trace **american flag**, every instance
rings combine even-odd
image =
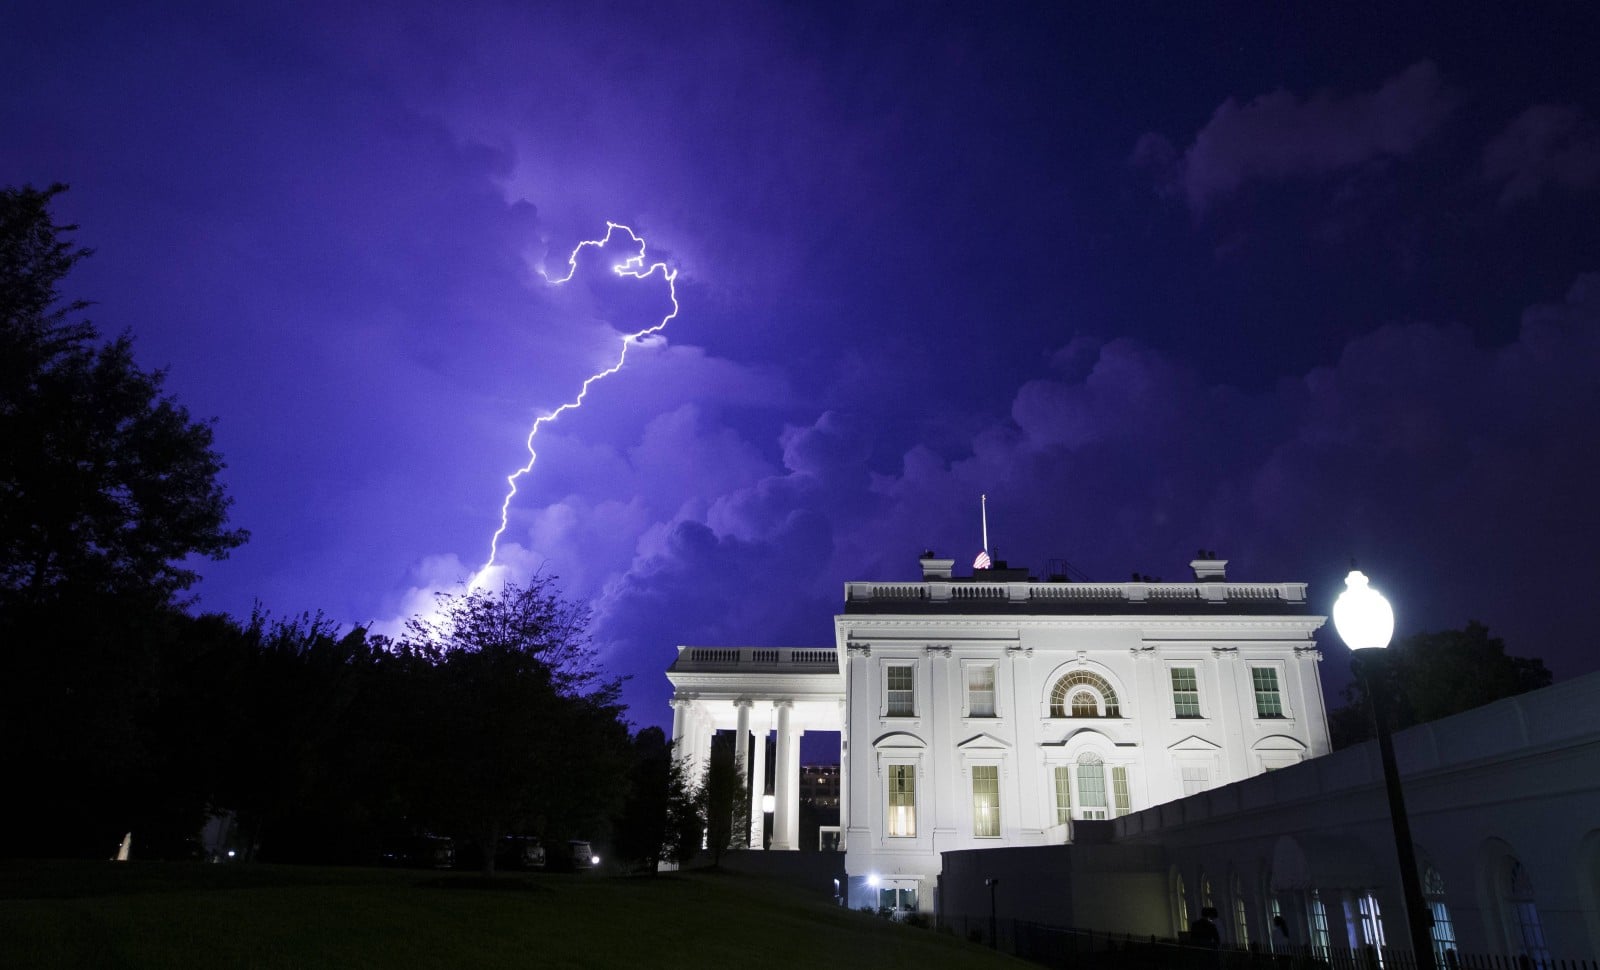
[[[989,569],[993,565],[989,553],[985,550],[979,553],[974,561],[973,569]]]

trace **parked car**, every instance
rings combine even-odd
[[[601,861],[600,856],[594,853],[591,843],[587,841],[573,839],[567,843],[573,869],[581,870],[597,868]]]
[[[541,870],[547,868],[547,850],[539,838],[528,836],[507,836],[502,841],[497,854],[497,865],[507,869]]]

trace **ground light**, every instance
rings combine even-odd
[[[1366,687],[1379,744],[1412,949],[1417,970],[1436,970],[1432,944],[1432,914],[1424,903],[1402,790],[1389,730],[1385,696],[1387,683],[1380,665],[1387,659],[1383,653],[1393,636],[1394,612],[1385,598],[1369,585],[1368,577],[1353,569],[1346,578],[1346,589],[1333,605],[1333,618],[1338,634],[1356,655],[1358,672]]]

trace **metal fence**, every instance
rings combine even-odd
[[[1019,957],[1044,966],[1082,970],[1415,970],[1415,960],[1410,950],[1368,947],[1356,949],[1297,947],[1211,947],[1151,936],[1136,936],[1062,927],[1017,920],[958,917],[943,922],[940,928],[977,942],[987,943]],[[1443,960],[1435,960],[1440,970],[1600,970],[1600,961],[1593,959],[1543,959],[1448,951]]]

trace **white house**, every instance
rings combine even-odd
[[[1195,559],[1193,582],[1076,583],[1032,580],[1024,570],[994,568],[955,578],[951,559],[923,558],[921,583],[848,583],[844,612],[835,619],[836,648],[844,659],[847,697],[843,756],[849,792],[843,816],[851,904],[928,909],[944,851],[987,847],[1057,844],[1072,841],[1072,821],[1109,819],[1324,754],[1329,744],[1313,634],[1325,621],[1307,608],[1304,583],[1231,583],[1221,559]]]
[[[920,582],[849,582],[843,612],[835,621],[835,650],[683,647],[668,675],[674,686],[674,739],[684,757],[699,760],[715,730],[735,730],[740,762],[757,778],[749,732],[779,731],[774,849],[793,849],[799,735],[809,728],[841,731],[841,818],[850,904],[930,910],[943,851],[1070,842],[1073,820],[1112,818],[1327,753],[1329,746],[1313,634],[1326,618],[1309,613],[1303,584],[1229,582],[1223,559],[1196,559],[1192,582],[1074,583],[1055,576],[1043,583],[1002,565],[956,578],[952,559],[922,558]],[[752,829],[759,834],[762,808],[759,785],[752,798]]]

